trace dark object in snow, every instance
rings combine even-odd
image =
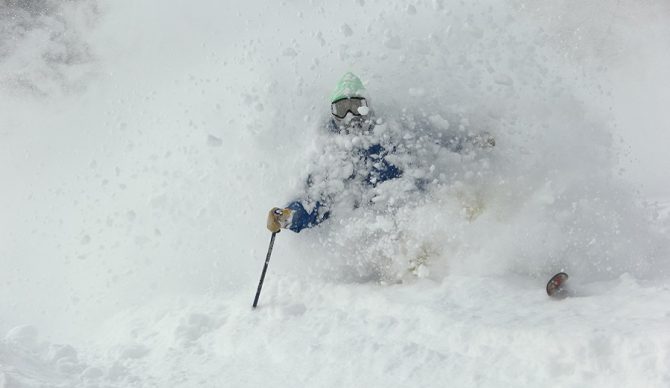
[[[561,272],[555,275],[551,278],[547,284],[546,289],[548,296],[555,298],[562,299],[566,297],[568,293],[566,287],[565,289],[564,284],[568,279],[569,277],[567,273]]]
[[[252,307],[256,308],[264,280],[268,266],[277,232],[272,233],[272,234],[269,246],[261,276],[258,286],[257,290]]]

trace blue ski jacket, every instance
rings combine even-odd
[[[372,188],[383,182],[400,177],[403,173],[400,169],[385,159],[390,152],[379,144],[375,144],[360,153],[359,156],[364,162],[369,162],[372,167],[364,181],[368,185]],[[293,211],[292,219],[288,229],[297,232],[317,225],[329,218],[330,214],[329,208],[331,204],[318,201],[313,205],[311,211],[306,210],[305,204],[300,200],[296,200],[285,206]],[[311,187],[313,183],[310,175],[306,183],[307,187]],[[348,179],[353,179],[353,175]]]

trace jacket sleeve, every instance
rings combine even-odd
[[[308,212],[300,201],[295,201],[290,203],[287,207],[293,211],[291,223],[287,228],[297,233],[306,228],[310,228],[319,224],[330,217],[330,213],[322,202],[316,202],[311,212]]]

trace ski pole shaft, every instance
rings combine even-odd
[[[273,247],[275,239],[277,232],[273,232],[271,238],[266,258],[260,279],[257,290],[254,300],[253,304],[253,308],[256,308],[260,295],[262,287],[268,266],[272,252]]]

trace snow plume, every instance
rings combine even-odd
[[[0,152],[3,210],[0,252],[3,267],[0,326],[48,321],[52,331],[71,329],[73,335],[117,310],[157,296],[213,291],[226,297],[255,284],[268,239],[263,220],[270,207],[283,205],[301,192],[313,156],[323,152],[329,93],[344,72],[351,70],[364,80],[383,130],[409,150],[397,156],[406,176],[379,188],[377,206],[353,211],[298,235],[283,231],[277,239],[273,271],[359,281],[372,278],[377,268],[390,268],[393,275],[410,265],[419,275],[441,280],[449,274],[541,276],[562,268],[588,277],[613,278],[627,272],[643,278],[666,271],[667,245],[629,184],[616,174],[620,149],[613,130],[617,115],[608,111],[609,101],[623,107],[626,96],[611,96],[626,59],[638,53],[631,43],[617,39],[634,26],[658,23],[658,15],[667,15],[666,5],[651,3],[644,13],[633,3],[596,2],[583,9],[569,2],[532,9],[523,1],[418,1],[409,6],[403,2],[359,1],[343,5],[287,2],[273,7],[253,2],[234,8],[221,3],[115,1],[100,9],[93,2],[9,1],[2,4]],[[495,149],[460,152],[426,146],[441,130],[466,136],[487,132],[496,137]],[[612,11],[611,18],[592,18],[602,7]],[[426,180],[423,190],[414,189],[417,179]]]
[[[346,193],[333,210],[333,219],[313,231],[304,232],[311,251],[305,257],[329,256],[317,266],[317,273],[327,267],[336,278],[373,279],[396,282],[410,273],[441,279],[449,272],[473,275],[518,273],[543,278],[562,269],[593,280],[614,278],[626,272],[645,278],[666,273],[667,240],[659,231],[651,210],[640,207],[629,185],[613,174],[612,167],[616,164],[610,138],[600,123],[584,122],[583,116],[553,120],[548,112],[541,116],[521,119],[508,126],[504,119],[483,125],[476,116],[471,120],[450,110],[421,112],[415,117],[402,114],[396,119],[387,114],[388,122],[377,126],[373,134],[368,136],[326,135],[317,144],[317,161],[309,173],[325,179],[311,189],[330,195]],[[343,184],[355,169],[351,162],[358,148],[368,148],[368,142],[397,147],[392,161],[405,172],[402,178],[380,184],[375,189],[355,188]],[[494,133],[497,141],[495,148],[482,144],[487,136],[481,125]],[[551,102],[576,112],[581,106],[569,100]],[[463,149],[450,146],[450,139],[469,139]],[[444,126],[451,121],[456,129],[443,131],[435,127],[435,122]],[[529,107],[542,111],[547,108],[528,101]]]
[[[374,273],[390,271],[394,279],[423,261],[427,264],[418,274],[442,278],[447,272],[477,275],[514,273],[542,277],[563,269],[589,279],[607,279],[630,273],[643,278],[668,275],[668,243],[654,217],[654,207],[644,208],[634,187],[617,173],[623,154],[617,142],[616,119],[603,108],[602,100],[611,99],[608,74],[603,68],[608,61],[620,62],[621,42],[608,40],[607,31],[624,16],[615,13],[600,24],[586,26],[593,37],[585,43],[578,27],[574,29],[580,44],[576,48],[566,44],[566,31],[578,21],[568,18],[563,24],[542,26],[527,20],[528,15],[544,14],[539,10],[528,10],[520,2],[514,6],[498,4],[471,4],[461,7],[418,10],[421,26],[405,22],[413,16],[379,13],[363,34],[384,37],[382,46],[353,41],[339,47],[340,60],[364,73],[377,115],[388,123],[383,126],[416,152],[403,179],[375,190],[387,207],[381,210],[379,201],[338,218],[300,240],[310,244],[307,263],[322,255],[324,243],[331,257],[317,264],[317,274],[327,267],[337,275],[351,276],[347,268],[362,280],[379,277]],[[498,142],[492,152],[456,155],[448,150],[426,153],[424,133],[434,137],[436,128],[444,128],[466,137],[488,131]],[[428,180],[424,192],[413,191],[410,199],[401,199],[417,177]],[[317,142],[316,155],[329,148]],[[314,132],[323,131],[322,122],[316,121]],[[587,47],[597,48],[595,55],[588,55]]]

